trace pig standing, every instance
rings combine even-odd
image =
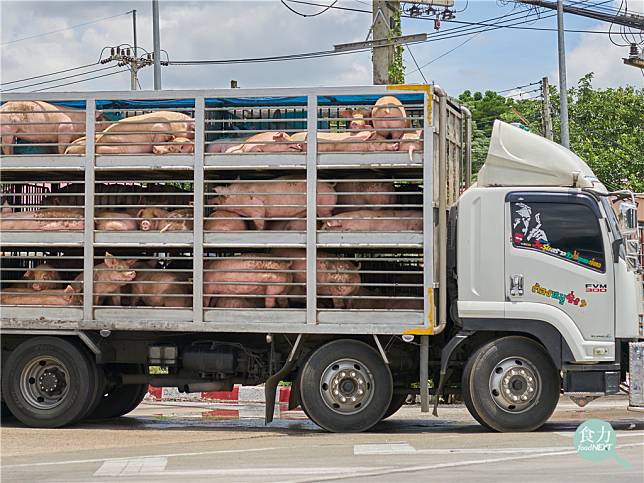
[[[139,221],[140,229],[144,231],[158,231],[162,232],[169,231],[189,231],[193,229],[193,212],[192,208],[169,211],[159,208],[150,207],[139,210],[136,217]]]
[[[96,139],[96,154],[128,154],[153,153],[153,147],[161,143],[170,141],[181,132],[181,137],[192,139],[194,135],[194,123],[188,115],[171,111],[157,111],[150,113],[126,118],[107,127]]]
[[[111,296],[112,301],[112,305],[121,305],[121,288],[134,279],[137,273],[131,268],[137,261],[131,260],[118,259],[108,252],[105,252],[104,262],[95,266],[93,272],[93,305],[99,305],[104,301],[107,296]],[[83,273],[81,272],[74,280],[73,287],[76,293],[82,294],[83,290]],[[75,297],[76,304],[81,304],[82,299],[80,295]]]
[[[306,216],[306,181],[294,180],[289,176],[277,178],[272,182],[245,182],[235,183],[228,186],[216,186],[213,190],[222,197],[215,202],[227,211],[233,212],[248,218],[252,218],[257,229],[262,231],[265,227],[265,218],[297,218]],[[335,191],[331,184],[323,182],[318,182],[317,189],[317,214],[322,217],[330,216],[337,199]],[[275,206],[277,205],[293,205],[291,206]]]
[[[33,282],[32,284],[20,283],[13,285],[12,288],[29,288],[35,291],[57,289],[62,288],[62,285],[60,276],[54,267],[46,263],[43,263],[25,272],[22,277],[23,280]]]
[[[84,135],[86,116],[85,112],[57,106],[41,101],[10,101],[3,104],[0,108],[0,129],[2,140],[2,152],[6,155],[13,154],[16,139],[39,143],[58,143],[57,149],[59,154],[63,154],[72,141]],[[97,121],[102,118],[102,114],[97,111],[96,116]],[[101,130],[98,124],[96,130]]]
[[[418,210],[357,210],[339,214],[325,220],[322,229],[333,231],[386,231],[390,232],[409,231],[421,231],[423,226],[422,211]]]
[[[394,183],[387,181],[345,181],[336,183],[335,188],[338,198],[338,207],[335,212],[352,210],[367,205],[390,205],[396,203],[396,197]],[[339,205],[355,205],[355,207],[342,207]]]
[[[215,210],[210,215],[210,219],[205,220],[204,227],[204,231],[244,231],[248,229],[246,223],[242,217],[236,213],[224,210]]]
[[[301,144],[296,143],[286,132],[280,132],[271,131],[256,134],[247,139],[244,143],[232,146],[226,149],[225,153],[241,153],[264,152],[296,152],[302,150]]]
[[[45,292],[41,291],[37,291],[27,288],[9,288],[10,293],[0,294],[0,305],[35,305],[60,306],[71,305],[73,301],[75,292],[71,285],[67,285],[66,289],[47,289]]]
[[[106,211],[97,211],[95,219],[95,229],[101,231],[136,231],[138,228],[136,221],[130,214],[124,212]]]
[[[380,136],[387,139],[401,139],[405,129],[409,128],[409,123],[406,117],[406,111],[402,104],[396,97],[390,96],[382,96],[376,103],[371,113],[373,127]]]
[[[134,282],[131,286],[132,300],[131,304],[135,305],[140,301],[145,305],[150,306],[154,306],[180,308],[192,307],[192,297],[190,293],[189,285],[180,282],[186,282],[187,278],[180,275],[174,272],[167,272],[159,270],[137,270],[136,276]]]
[[[335,308],[344,308],[348,297],[356,294],[360,288],[361,278],[358,272],[360,267],[351,261],[345,260],[332,260],[336,256],[328,252],[317,251],[317,295],[333,297],[333,304]],[[306,249],[285,248],[283,249],[275,249],[271,252],[277,256],[292,259],[293,282],[301,285],[292,285],[293,289],[288,293],[292,295],[299,295],[303,294],[302,288],[306,287]]]
[[[270,255],[259,253],[247,253],[238,258],[209,260],[204,265],[204,307],[209,307],[212,295],[261,295],[265,296],[264,304],[265,308],[273,308],[277,304],[284,306],[287,301],[283,298],[277,298],[276,295],[284,295],[288,293],[289,285],[294,278],[289,271],[293,262],[284,260],[270,260]]]
[[[11,208],[5,205],[2,210],[2,214],[0,217],[0,231],[78,231],[84,229],[84,213],[83,209],[60,208],[61,209],[42,209],[34,211],[30,211],[12,212]]]

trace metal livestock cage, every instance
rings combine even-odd
[[[438,86],[403,85],[338,88],[4,94],[1,112],[3,126],[1,246],[1,326],[3,330],[142,330],[165,331],[400,334],[433,334],[443,329],[446,315],[446,270],[447,209],[470,183],[469,112],[452,102]],[[384,125],[373,107],[382,96],[392,96],[381,112],[394,113]]]

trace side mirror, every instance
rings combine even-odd
[[[630,202],[622,202],[619,206],[619,215],[618,219],[619,223],[619,227],[622,234],[627,235],[635,234],[637,231],[637,206]]]

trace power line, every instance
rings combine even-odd
[[[511,88],[502,90],[495,91],[495,92],[500,93],[509,92],[514,90],[518,90],[535,85],[540,84],[540,81],[536,82],[534,82],[524,85]]]
[[[333,1],[333,3],[329,5],[319,12],[318,12],[314,14],[304,14],[294,9],[290,6],[287,4],[285,0],[281,0],[281,3],[289,10],[293,13],[305,18],[314,17],[321,15],[325,13],[332,8],[337,4],[338,0]]]
[[[75,81],[47,87],[33,91],[34,92],[39,92],[64,86],[81,83],[87,81],[104,77],[110,76],[129,71],[129,69],[123,69],[116,72],[113,72],[92,77],[85,79]]]
[[[65,28],[43,33],[12,40],[1,44],[2,46],[11,44],[31,39],[45,36],[69,30],[99,22],[110,19],[118,17],[125,15],[129,15],[132,11],[128,11],[123,13],[86,22]]]
[[[35,86],[40,85],[56,82],[67,79],[81,76],[107,70],[112,69],[117,66],[110,66],[102,68],[62,77],[43,81],[12,88],[8,89],[1,90],[0,92],[8,92],[22,89]]]
[[[66,69],[51,73],[20,79],[0,84],[0,85],[4,86],[12,84],[31,80],[50,76],[68,72],[85,68],[93,66],[98,64],[98,62],[92,63],[76,67]]]

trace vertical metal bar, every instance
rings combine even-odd
[[[431,104],[433,101],[427,92],[424,95],[424,130],[423,137],[424,141],[423,146],[423,234],[424,288],[423,292],[424,306],[424,320],[431,324],[434,319],[434,306],[429,295],[433,289],[434,277],[433,236],[434,238],[433,207],[433,192],[434,188],[433,171],[433,142],[434,130],[432,126],[431,111]]]
[[[202,96],[195,100],[195,133],[193,193],[194,194],[193,207],[193,233],[194,237],[193,246],[193,318],[194,322],[199,323],[203,322],[203,258],[204,254],[203,245],[204,191],[204,157],[205,135],[205,100]]]
[[[472,122],[470,110],[463,106],[461,106],[461,110],[464,115],[463,142],[464,146],[463,147],[465,170],[464,188],[466,189],[470,187],[472,178],[472,160],[471,156],[472,150]]]
[[[161,75],[160,52],[160,40],[159,17],[159,0],[152,0],[153,19],[153,43],[154,65],[154,90],[161,90]]]
[[[438,323],[435,328],[434,333],[440,333],[445,328],[447,312],[446,308],[447,300],[447,267],[446,263],[447,235],[447,140],[447,97],[444,91],[440,97],[439,112],[439,208],[438,220],[439,240],[439,286]]]
[[[429,412],[429,387],[428,383],[429,375],[429,336],[425,335],[420,336],[420,371],[419,369],[420,380],[421,412]]]
[[[306,246],[306,265],[307,269],[306,278],[307,282],[306,286],[307,324],[317,324],[317,318],[317,229],[317,121],[317,114],[318,108],[316,95],[309,95],[307,105],[307,151],[306,155],[307,221]]]
[[[568,110],[566,69],[565,48],[565,37],[563,11],[563,0],[557,0],[557,16],[558,38],[559,81],[560,83],[560,119],[561,143],[564,147],[569,148],[569,129]]]
[[[85,126],[86,140],[86,151],[84,163],[85,168],[84,177],[84,196],[85,200],[84,211],[83,266],[83,321],[91,321],[93,317],[93,284],[94,250],[93,246],[94,240],[94,225],[95,157],[95,123],[96,101],[93,97],[86,100],[86,122]]]

